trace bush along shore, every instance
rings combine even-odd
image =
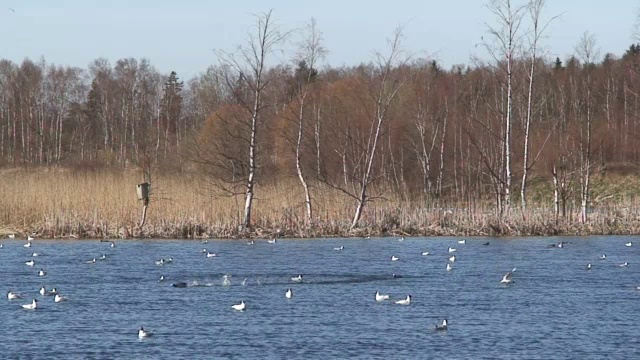
[[[426,201],[408,200],[407,196],[390,196],[367,204],[358,227],[351,230],[351,221],[355,207],[351,200],[338,192],[317,185],[313,190],[314,217],[310,224],[304,218],[303,194],[295,181],[262,186],[255,203],[251,231],[240,228],[243,200],[242,195],[235,197],[211,197],[198,179],[185,176],[165,176],[157,178],[145,225],[139,226],[142,204],[136,199],[135,186],[140,176],[132,172],[76,172],[59,170],[3,170],[0,179],[0,237],[6,238],[8,234],[16,234],[16,238],[34,235],[40,238],[71,238],[104,239],[131,238],[178,238],[182,239],[211,238],[230,239],[288,237],[297,238],[391,236],[545,236],[568,235],[627,235],[640,234],[640,209],[632,196],[625,195],[622,188],[635,192],[636,187],[627,181],[620,185],[621,189],[608,187],[619,196],[592,207],[587,224],[580,223],[579,208],[568,205],[566,215],[556,218],[552,202],[545,197],[548,192],[540,190],[523,216],[521,209],[513,207],[508,216],[498,217],[491,203],[469,204],[464,202],[436,203]]]

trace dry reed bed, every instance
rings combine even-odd
[[[271,237],[277,234],[289,237],[378,236],[396,235],[419,236],[501,235],[506,236],[535,235],[623,235],[640,233],[640,216],[634,203],[627,203],[601,208],[591,215],[590,222],[585,225],[579,223],[573,211],[570,219],[555,222],[550,206],[533,205],[524,221],[520,212],[515,210],[507,220],[499,221],[490,205],[467,210],[464,204],[426,207],[416,201],[410,202],[391,195],[366,207],[359,228],[350,232],[349,227],[354,208],[353,201],[341,194],[321,186],[314,187],[315,216],[312,224],[305,224],[302,191],[295,181],[284,180],[275,185],[258,188],[253,217],[254,229],[251,233],[242,233],[238,228],[241,218],[243,198],[213,197],[203,189],[198,180],[184,175],[161,176],[156,179],[153,190],[155,194],[150,206],[146,225],[142,228],[137,227],[142,205],[136,200],[135,185],[141,176],[134,172],[120,171],[74,172],[62,169],[11,169],[0,172],[0,233],[36,234],[45,238],[111,238],[134,237],[167,238],[218,238]]]

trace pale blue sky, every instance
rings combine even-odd
[[[410,50],[435,57],[447,68],[454,64],[468,64],[474,51],[483,56],[474,46],[486,32],[486,24],[494,21],[482,0],[325,0],[321,1],[283,0],[172,1],[160,0],[0,0],[0,57],[19,62],[26,57],[36,60],[43,55],[48,62],[85,68],[89,62],[98,57],[107,57],[112,63],[123,57],[148,58],[163,74],[175,69],[182,78],[188,78],[205,70],[207,66],[216,62],[213,49],[231,50],[245,39],[254,21],[252,15],[274,8],[274,17],[283,29],[301,27],[314,16],[325,39],[325,46],[330,51],[324,63],[334,66],[351,65],[370,60],[374,49],[384,49],[386,39],[399,24],[405,23],[405,44]],[[551,26],[544,41],[550,57],[558,56],[563,59],[574,52],[575,45],[585,30],[595,34],[602,53],[612,52],[620,56],[632,42],[632,30],[640,0],[547,0],[546,17],[563,14]]]

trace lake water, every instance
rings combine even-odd
[[[280,240],[274,245],[261,240],[250,246],[244,241],[173,241],[122,240],[112,249],[108,242],[35,240],[31,248],[22,247],[25,241],[4,241],[0,254],[0,290],[21,292],[23,300],[0,300],[0,358],[96,358],[154,359],[159,358],[203,359],[222,358],[237,359],[422,358],[471,359],[640,359],[640,276],[640,238],[619,237],[549,238],[470,238],[465,245],[456,243],[461,238],[354,239]],[[40,286],[55,287],[70,300],[60,303],[38,293]],[[452,272],[447,272],[448,246],[458,248]],[[503,275],[516,266],[511,286],[499,284]],[[141,325],[155,334],[139,341],[137,332]],[[450,323],[447,331],[434,331],[433,326],[446,318]],[[375,303],[375,291],[390,295],[392,301]],[[33,312],[20,307],[35,298],[41,302]],[[403,306],[393,303],[411,293],[412,305]],[[248,308],[243,312],[234,311],[230,306],[244,300]],[[174,262],[160,266],[153,261],[172,256]],[[563,248],[547,248],[547,244],[569,241]],[[89,265],[85,261],[105,255],[106,259]],[[289,300],[284,297],[286,289],[293,288],[294,297]],[[291,277],[302,274],[303,283],[292,283]],[[190,285],[184,289],[171,286],[180,281]],[[201,252],[204,248],[218,256],[209,258]],[[223,286],[224,274],[229,274],[230,286]],[[32,268],[23,263],[33,259],[37,264]],[[42,278],[37,273],[41,267],[48,273]],[[431,256],[421,256],[422,251],[431,251]],[[588,263],[594,264],[591,271],[585,270]],[[624,245],[628,241],[634,241],[632,248]],[[343,252],[332,249],[344,245]],[[629,267],[617,266],[626,261]],[[392,263],[392,255],[400,258]],[[34,251],[43,255],[32,257]]]

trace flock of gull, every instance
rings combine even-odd
[[[64,296],[54,287],[48,290],[44,286],[39,289],[39,294],[44,297],[53,297],[54,303],[59,303],[69,300]],[[446,266],[446,271],[451,272],[456,261],[457,248],[449,246],[447,250],[448,256],[448,260]],[[508,287],[513,281],[513,275],[517,268],[513,268],[512,270],[504,274],[499,282]],[[36,310],[38,307],[38,299],[33,298],[31,302],[20,305],[24,310]],[[387,301],[391,301],[390,296],[376,291],[374,299],[378,303]],[[406,295],[406,297],[394,301],[395,304],[406,306],[411,305],[412,299],[411,295]],[[441,323],[433,325],[433,329],[437,331],[443,331],[448,329],[448,319],[443,319]],[[247,310],[247,305],[243,299],[240,303],[232,304],[231,309],[241,312]],[[10,301],[24,299],[20,293],[9,290],[6,297]],[[141,327],[138,331],[138,337],[142,339],[150,337],[153,333]],[[173,258],[170,257],[166,259],[162,258],[154,261],[156,265],[162,266],[173,262]],[[26,248],[32,248],[34,241],[34,237],[28,235],[26,243],[22,246]],[[562,241],[561,242],[548,245],[549,248],[563,248],[569,243]],[[291,283],[302,283],[303,279],[301,274],[290,278]],[[294,295],[293,288],[288,288],[284,294],[286,299],[292,299]],[[89,264],[93,264],[100,260],[105,260],[107,255],[103,255],[85,262]],[[218,255],[203,248],[202,252],[208,258],[212,258]],[[222,285],[227,286],[231,285],[228,275],[224,275]],[[42,267],[36,274],[40,277],[45,277],[47,273]],[[173,287],[187,287],[189,284],[182,282],[172,284]],[[25,262],[26,266],[35,267],[36,261],[32,259]],[[274,238],[266,241],[270,244],[276,244],[278,239]],[[456,241],[458,245],[466,245],[466,239]],[[344,251],[344,245],[332,249],[335,251]],[[603,254],[597,258],[602,261],[607,259],[606,254]],[[394,262],[399,260],[398,256],[392,255],[390,260]],[[586,270],[591,270],[594,266],[590,262],[586,266]],[[34,251],[31,256],[35,258],[42,254]],[[620,263],[618,267],[627,267],[629,262]],[[425,251],[420,254],[427,257],[432,253]],[[633,246],[633,242],[626,242],[624,246],[629,247]],[[251,245],[255,244],[254,240],[249,240],[246,244]],[[15,239],[15,235],[9,234],[8,239]],[[109,242],[112,249],[116,246],[114,242]],[[242,280],[242,285],[246,285],[247,279]],[[162,275],[159,280],[161,282],[166,279]],[[404,237],[396,239],[401,242],[404,241]],[[202,240],[203,245],[209,242],[206,240]],[[488,241],[482,244],[486,246],[490,244]],[[640,285],[635,289],[640,291]],[[0,248],[5,247],[1,243]],[[398,276],[394,274],[394,278]]]

